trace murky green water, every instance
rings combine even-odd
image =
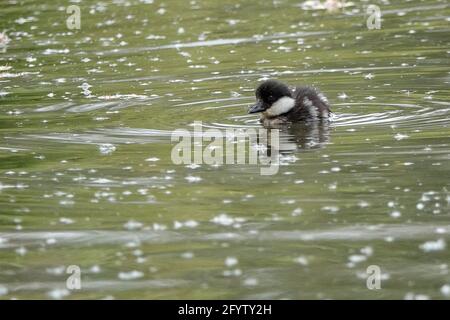
[[[448,298],[450,294],[449,253],[450,227],[450,108],[449,95],[450,71],[449,4],[445,1],[373,1],[383,10],[381,30],[367,30],[364,5],[358,1],[343,12],[329,13],[323,10],[302,10],[296,1],[154,1],[25,1],[5,0],[0,3],[0,27],[12,39],[0,57],[0,298],[153,298],[242,298],[335,299]],[[330,99],[336,117],[328,127],[314,126],[282,132],[282,138],[297,147],[284,155],[278,175],[260,176],[258,167],[246,165],[196,166],[174,165],[171,159],[171,132],[176,129],[191,129],[193,121],[202,121],[204,128],[259,127],[256,116],[246,114],[258,82],[267,78],[277,78],[290,84],[316,84]],[[67,30],[65,7],[73,3],[81,7],[81,30]],[[82,290],[66,290],[66,268],[72,264],[81,267]],[[381,269],[381,290],[369,290],[366,285],[367,267],[374,264]]]

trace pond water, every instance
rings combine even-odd
[[[203,299],[448,299],[450,295],[450,98],[450,6],[447,1],[372,1],[382,9],[381,29],[367,29],[366,2],[357,1],[333,13],[298,1],[171,1],[145,0],[85,1],[29,1],[7,0],[0,2],[0,28],[11,39],[0,54],[0,298],[129,299]],[[171,158],[173,129],[192,129],[192,123],[200,120],[204,128],[259,128],[258,116],[246,114],[259,82],[272,77],[290,84],[317,85],[331,101],[334,118],[326,127],[315,124],[281,132],[282,139],[295,147],[282,155],[283,159],[277,175],[261,175],[258,167],[247,165],[175,165]],[[66,25],[66,7],[74,3],[81,9],[81,29],[70,30]],[[81,290],[66,289],[67,268],[73,264],[81,269]],[[374,266],[381,271],[381,289],[367,289],[368,266]]]

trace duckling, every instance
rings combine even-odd
[[[248,113],[261,113],[261,121],[265,126],[269,126],[292,123],[309,120],[327,120],[331,111],[329,103],[327,98],[315,88],[306,86],[302,86],[290,88],[285,84],[275,80],[267,80],[259,85],[255,92],[257,103],[253,106],[249,108]]]

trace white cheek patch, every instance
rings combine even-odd
[[[307,107],[309,114],[310,112],[311,117],[316,118],[318,117],[318,113],[316,108],[313,104],[311,100],[306,97],[303,100],[303,105]]]
[[[279,99],[270,107],[270,108],[265,111],[268,116],[273,117],[289,112],[294,106],[296,101],[292,98],[288,97],[283,97]]]

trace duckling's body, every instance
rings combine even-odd
[[[264,82],[257,88],[256,92],[257,104],[249,109],[249,113],[261,113],[261,122],[266,126],[279,125],[304,121],[309,120],[328,120],[330,112],[330,106],[326,97],[315,88],[306,86],[302,86],[291,88],[280,82],[273,80],[269,80]]]

